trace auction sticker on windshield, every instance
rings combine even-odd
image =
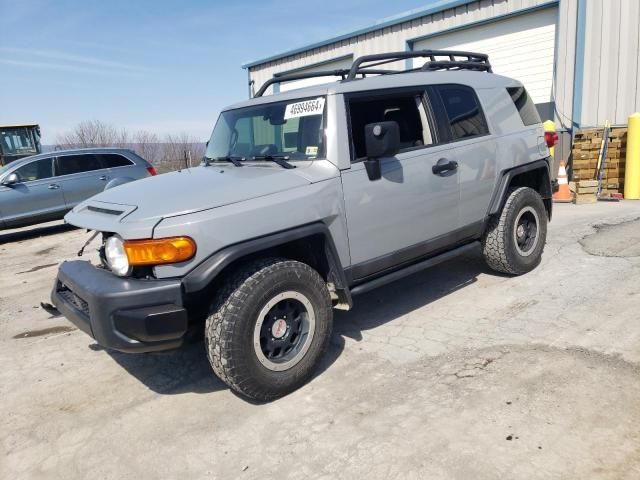
[[[324,96],[316,99],[299,102],[286,105],[284,118],[285,120],[293,118],[315,115],[319,115],[323,113],[325,100]]]

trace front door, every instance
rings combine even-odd
[[[452,145],[438,145],[428,121],[423,88],[396,90],[355,95],[345,99],[349,114],[352,142],[352,167],[342,172],[353,279],[364,278],[435,252],[451,242],[458,227],[458,203],[459,197],[458,176],[452,156],[454,152]],[[400,129],[401,150],[396,156],[381,159],[382,179],[370,181],[362,162],[365,155],[364,125],[377,121],[396,121]],[[437,165],[449,165],[451,168],[440,168],[432,169]]]
[[[60,186],[53,176],[52,159],[48,158],[30,162],[10,172],[18,175],[18,182],[11,185],[0,185],[0,215],[4,222],[4,227],[15,227],[61,217],[66,209],[65,204]]]

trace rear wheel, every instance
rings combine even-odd
[[[540,263],[542,254],[546,240],[547,226],[547,214],[540,195],[533,189],[526,187],[520,187],[511,191],[499,216],[493,217],[490,221],[482,241],[483,253],[488,266],[499,272],[518,275],[530,271]]]
[[[225,286],[214,301],[206,325],[206,342],[209,360],[216,375],[238,393],[256,400],[271,400],[287,394],[303,385],[313,374],[329,342],[332,325],[332,307],[328,289],[322,277],[308,265],[296,261],[273,258],[259,261],[246,265],[225,281]]]

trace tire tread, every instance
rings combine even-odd
[[[510,260],[508,253],[508,247],[507,243],[511,225],[507,225],[509,214],[513,208],[514,202],[527,192],[532,192],[539,197],[536,191],[528,187],[518,187],[510,189],[507,195],[507,199],[499,215],[491,217],[488,224],[482,239],[482,249],[485,260],[489,267],[494,270],[503,273],[514,275],[525,273],[521,268]]]
[[[261,400],[270,400],[283,395],[259,388],[237,363],[238,357],[246,353],[231,341],[235,322],[240,320],[239,314],[244,304],[257,286],[266,281],[276,272],[283,269],[304,269],[315,279],[316,287],[322,291],[327,307],[331,309],[331,301],[326,284],[320,275],[308,265],[300,262],[283,258],[265,258],[241,266],[226,278],[213,300],[210,313],[206,323],[205,343],[210,363],[215,374],[234,391],[250,398]]]

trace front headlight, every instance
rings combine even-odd
[[[123,239],[116,235],[113,235],[106,240],[104,254],[109,267],[113,273],[119,276],[128,276],[131,272],[131,267],[124,246]]]

